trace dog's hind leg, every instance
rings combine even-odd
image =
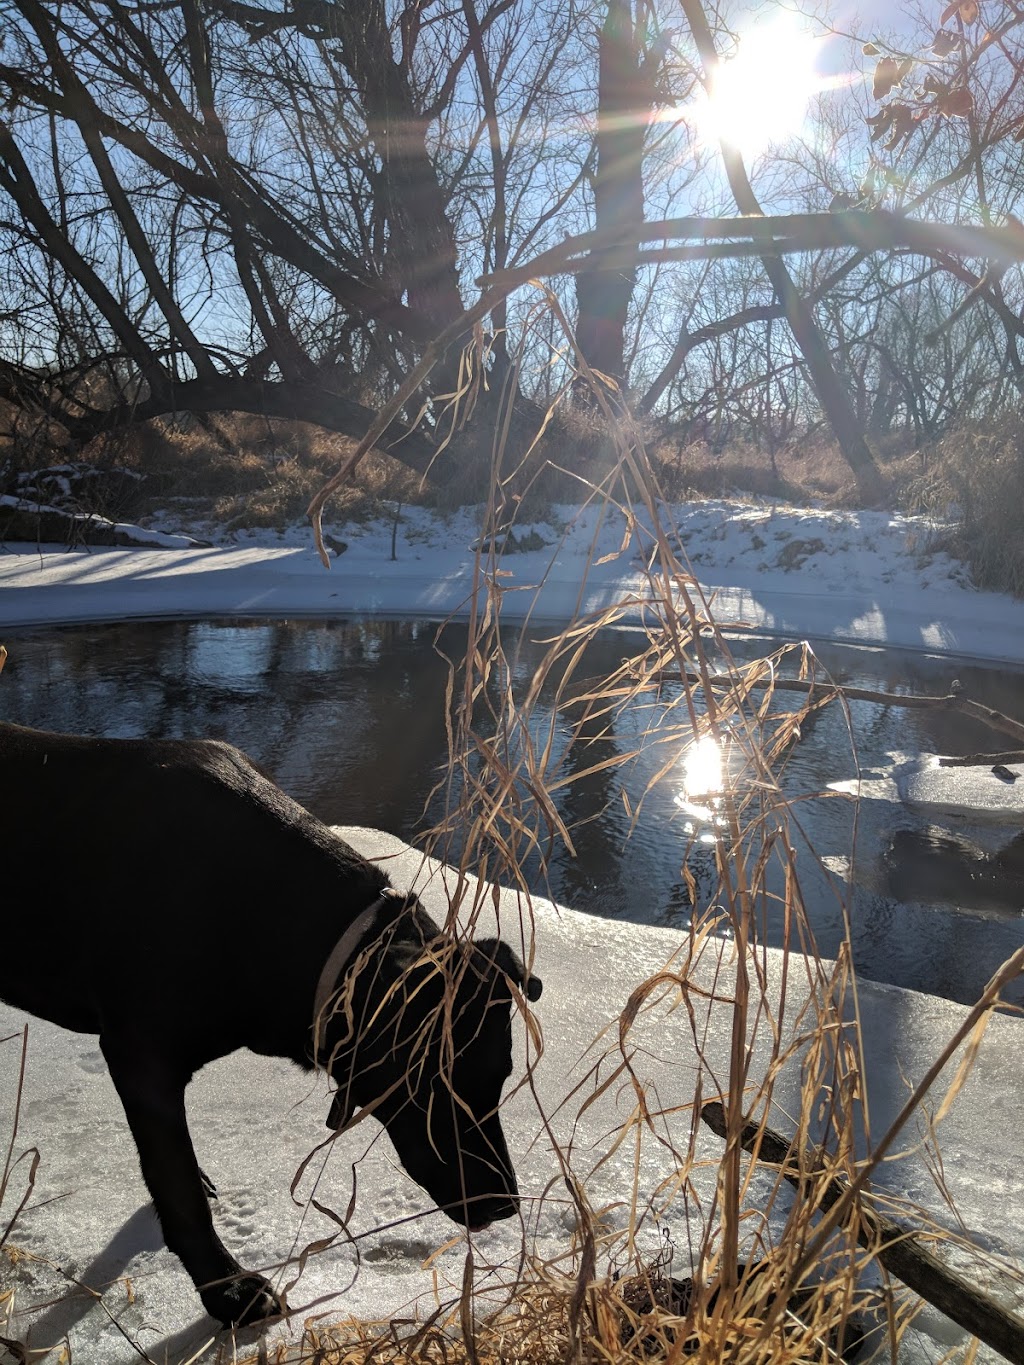
[[[136,1030],[130,1034],[120,1031],[101,1034],[100,1043],[138,1148],[143,1176],[151,1193],[168,1248],[178,1256],[197,1287],[206,1310],[226,1326],[248,1324],[285,1311],[281,1301],[264,1277],[245,1273],[223,1245],[214,1229],[206,1192],[187,1126],[184,1092],[188,1079],[162,1052],[158,1043],[148,1045]]]

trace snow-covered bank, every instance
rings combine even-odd
[[[216,1333],[179,1264],[162,1248],[130,1140],[95,1040],[30,1020],[28,1064],[16,1152],[36,1146],[42,1156],[35,1193],[12,1236],[13,1265],[0,1252],[0,1334],[36,1346],[69,1340],[73,1358],[94,1365],[125,1365],[138,1359],[133,1340],[156,1362],[213,1361],[217,1347],[201,1350]],[[536,967],[546,987],[536,1010],[546,1047],[535,1074],[538,1096],[592,1203],[610,1228],[625,1224],[636,1159],[642,1194],[654,1190],[674,1166],[662,1143],[643,1131],[612,1152],[617,1131],[635,1109],[635,1091],[623,1080],[586,1109],[595,1081],[586,1073],[606,1048],[615,1059],[618,1028],[586,1056],[593,1039],[617,1016],[634,988],[687,946],[679,932],[603,921],[540,903],[535,907]],[[289,1183],[301,1159],[324,1135],[327,1093],[292,1067],[241,1053],[204,1069],[190,1089],[190,1119],[200,1161],[221,1189],[215,1213],[224,1237],[248,1266],[271,1266],[336,1228],[321,1215],[290,1200]],[[458,1298],[467,1244],[441,1214],[423,1213],[429,1201],[398,1169],[383,1138],[362,1156],[373,1136],[370,1123],[344,1136],[332,1151],[315,1193],[343,1214],[352,1188],[351,1164],[357,1161],[358,1197],[350,1231],[358,1240],[311,1257],[289,1300],[299,1310],[295,1326],[275,1328],[275,1335],[298,1335],[305,1316],[409,1317],[414,1300],[429,1311],[437,1274],[443,1298]],[[1020,1262],[1024,1255],[1024,1179],[1019,1158],[1024,1096],[1016,1080],[1024,1020],[993,1018],[972,1076],[939,1130],[944,1179],[969,1237],[996,1255]],[[872,1131],[881,1134],[965,1015],[963,1006],[863,982],[860,989]],[[575,1222],[556,1161],[528,1089],[510,1101],[506,1125],[524,1193],[529,1244],[545,1260],[566,1254]],[[671,1120],[678,1145],[685,1150],[698,1071],[694,1034],[676,993],[671,993],[634,1028],[636,1074],[655,1104],[681,1108]],[[428,907],[442,917],[448,904],[440,870],[394,838],[365,830],[343,831],[363,852],[382,858],[395,885],[417,884]],[[881,1174],[887,1188],[920,1203],[943,1229],[957,1226],[929,1171],[930,1159],[916,1131],[907,1133]],[[700,1209],[679,1199],[641,1234],[641,1245],[661,1249],[664,1232],[678,1249],[677,1273],[688,1273],[688,1245],[701,1241]],[[725,1000],[709,1007],[691,990],[698,1037],[709,1008],[705,1061],[720,1079],[727,1074],[730,1010]],[[515,1265],[522,1230],[505,1223],[473,1238],[479,1292],[488,1288],[487,1265]],[[912,1358],[937,1360],[961,1334],[937,1314],[926,1315]],[[1024,1305],[1022,1277],[996,1274],[990,1262],[971,1262],[970,1275],[1020,1310]],[[710,1198],[722,1145],[700,1130],[694,1184]],[[789,1132],[797,1085],[795,1064],[778,1088],[774,1124]],[[15,1039],[0,1045],[0,1094],[14,1095],[20,1050]],[[715,961],[677,961],[696,986],[711,987]],[[785,1034],[793,1028],[803,974],[790,966]],[[770,996],[777,997],[782,959],[770,951],[764,958]],[[0,1039],[22,1028],[24,1017],[0,1005]],[[503,929],[510,937],[519,911],[508,892],[499,907]],[[762,1075],[769,1053],[765,1037],[755,1047],[752,1075]],[[752,1186],[751,1204],[765,1200],[772,1181],[765,1175]],[[104,1292],[102,1303],[74,1287],[68,1275]],[[524,1029],[518,1024],[516,1078],[522,1075]],[[225,990],[246,990],[225,969]],[[714,1092],[715,1080],[704,1070],[704,1098]],[[3,1290],[14,1289],[13,1305],[3,1306]]]
[[[438,619],[467,614],[477,568],[473,548],[480,526],[471,510],[444,517],[406,508],[397,530],[397,559],[391,561],[391,525],[385,521],[331,528],[349,547],[326,572],[314,554],[309,531],[240,533],[234,544],[205,549],[67,551],[58,546],[8,545],[0,556],[0,628],[115,619],[210,615],[275,616],[341,616],[367,614]],[[717,501],[677,506],[669,514],[719,624],[746,626],[781,636],[876,644],[1024,663],[1024,602],[968,587],[963,565],[929,548],[934,529],[922,519],[879,513],[831,513]],[[549,521],[530,527],[545,547],[508,554],[501,559],[503,610],[508,620],[566,621],[577,612],[623,606],[623,620],[641,620],[650,540],[642,531],[623,545],[624,522],[617,513],[557,508]]]

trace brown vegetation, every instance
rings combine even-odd
[[[120,520],[145,519],[158,511],[190,528],[205,523],[228,530],[260,528],[284,529],[304,523],[311,497],[356,447],[355,441],[307,424],[258,418],[243,414],[218,414],[216,419],[157,421],[91,442],[76,458],[105,474],[77,493],[74,511]],[[889,506],[935,518],[932,543],[965,560],[978,586],[1024,595],[1024,530],[1017,509],[1024,504],[1024,438],[1016,418],[964,426],[928,444],[889,438],[876,452]],[[671,438],[652,428],[651,469],[668,501],[709,498],[762,499],[846,509],[864,507],[863,498],[835,441],[824,431],[790,437],[773,449],[740,437],[718,448],[708,440],[681,434]],[[375,448],[360,462],[358,473],[331,499],[330,517],[334,522],[391,512],[396,502],[447,509],[486,502],[491,484],[490,440],[476,430],[457,432],[424,477]],[[543,514],[553,502],[574,502],[611,462],[611,445],[603,419],[592,410],[568,409],[556,414],[524,469],[505,491],[524,517]],[[8,440],[0,445],[0,493],[17,491],[15,475],[65,459],[49,443]],[[140,482],[121,476],[121,469],[146,475]]]
[[[921,502],[951,519],[951,549],[968,563],[976,586],[1024,595],[1024,430],[1018,418],[1007,418],[997,423],[964,425],[939,441],[925,473],[917,482]]]

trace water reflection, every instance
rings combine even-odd
[[[698,836],[702,843],[715,843],[718,837],[714,831],[724,827],[725,820],[721,813],[723,793],[723,756],[718,742],[713,735],[707,734],[700,737],[686,752],[683,759],[683,789],[674,798],[676,805],[692,819],[683,827],[686,833],[697,833],[695,824],[712,827],[699,832]]]
[[[898,829],[892,837],[882,856],[886,892],[896,900],[935,903],[981,914],[1020,915],[1024,906],[1024,834],[1018,834],[995,849],[987,849],[978,842],[947,830],[931,826],[925,829]]]
[[[134,624],[39,631],[5,639],[11,654],[0,684],[0,716],[64,731],[121,736],[214,736],[239,744],[291,794],[330,823],[374,825],[412,840],[444,815],[444,794],[435,790],[447,760],[444,720],[448,657],[460,658],[465,632],[424,623],[375,621]],[[811,714],[785,759],[781,782],[794,807],[798,870],[820,952],[833,955],[844,936],[844,901],[849,901],[855,963],[867,976],[972,1001],[999,964],[1023,941],[1024,868],[1019,841],[1002,851],[991,835],[964,827],[938,840],[912,811],[884,802],[862,803],[855,826],[855,805],[828,793],[828,784],[917,751],[964,753],[991,748],[993,736],[977,722],[949,712],[905,710],[855,701]],[[555,797],[575,850],[554,844],[544,879],[539,858],[529,866],[536,885],[583,911],[685,929],[694,910],[713,904],[718,884],[719,793],[735,762],[703,741],[693,745],[676,685],[666,684],[616,712],[581,717],[556,710],[558,678],[549,675],[525,735],[511,736],[510,743],[550,744],[550,767],[569,779]],[[941,693],[958,676],[973,699],[1019,715],[1020,674],[910,655],[835,647],[816,651],[837,681],[894,692]],[[606,675],[640,640],[613,632],[591,646],[582,674]],[[523,690],[533,678],[544,648],[525,640],[513,662],[512,687]],[[781,932],[768,896],[758,936],[777,943]],[[765,715],[773,723],[798,704],[791,694],[777,693]],[[731,647],[740,662],[765,652],[755,641]],[[782,871],[772,868],[768,891],[779,891]],[[530,793],[516,789],[525,809]]]

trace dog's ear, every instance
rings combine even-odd
[[[507,943],[496,937],[476,941],[475,945],[482,954],[522,989],[528,1000],[535,1003],[540,997],[543,989],[541,979],[535,975],[527,976],[525,968],[519,957]]]

